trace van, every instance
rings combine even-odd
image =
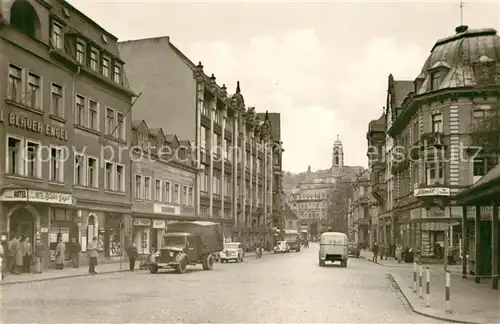
[[[320,235],[319,263],[320,267],[324,266],[326,261],[330,261],[333,262],[337,261],[341,262],[341,267],[347,267],[348,253],[348,238],[346,234],[337,232],[326,232]]]

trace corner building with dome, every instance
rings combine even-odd
[[[389,91],[385,110],[386,120],[385,130],[388,136],[383,141],[384,151],[401,152],[392,154],[391,158],[384,161],[385,178],[391,178],[390,196],[392,221],[390,243],[421,250],[423,259],[440,259],[439,246],[444,248],[445,244],[458,250],[463,239],[468,238],[470,255],[474,258],[475,225],[474,220],[475,212],[473,207],[468,209],[466,225],[462,233],[462,207],[456,205],[451,197],[475,183],[498,163],[498,158],[489,150],[481,150],[478,155],[471,134],[474,123],[489,117],[500,105],[500,38],[494,29],[470,29],[466,26],[458,26],[454,35],[438,40],[435,44],[419,75],[413,81],[413,87],[407,91],[401,104],[394,105]],[[481,212],[481,238],[487,241],[483,246],[491,247],[491,209],[483,208]],[[491,256],[491,252],[483,251]]]

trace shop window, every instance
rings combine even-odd
[[[151,200],[151,178],[149,177],[144,177],[144,199],[149,200]]]
[[[23,154],[22,150],[23,140],[20,138],[12,136],[7,136],[7,159],[6,163],[7,167],[6,173],[16,175],[22,175],[23,171]]]
[[[105,162],[105,190],[110,190],[110,191],[114,190],[113,181],[113,171],[114,167],[113,163],[109,162]]]
[[[136,228],[136,244],[138,248],[138,252],[141,254],[149,254],[150,246],[150,229],[148,228]]]

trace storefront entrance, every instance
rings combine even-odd
[[[25,208],[20,208],[13,213],[10,218],[10,222],[9,231],[10,239],[17,235],[24,237],[29,237],[33,243],[33,241],[35,234],[35,219],[31,212]]]

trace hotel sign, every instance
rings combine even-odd
[[[17,115],[13,113],[8,113],[6,117],[9,125],[19,128],[28,130],[33,132],[42,134],[46,136],[55,138],[64,141],[68,141],[68,135],[65,129],[48,124],[45,124],[39,121],[25,117]],[[0,108],[0,122],[5,122],[4,110]]]
[[[417,197],[422,197],[441,196],[450,196],[451,192],[450,188],[442,187],[429,187],[427,188],[418,188],[414,190],[414,196]]]
[[[0,201],[16,201],[35,202],[57,204],[70,205],[74,205],[74,200],[71,194],[60,193],[54,192],[49,192],[37,190],[23,189],[6,189],[0,197]]]

